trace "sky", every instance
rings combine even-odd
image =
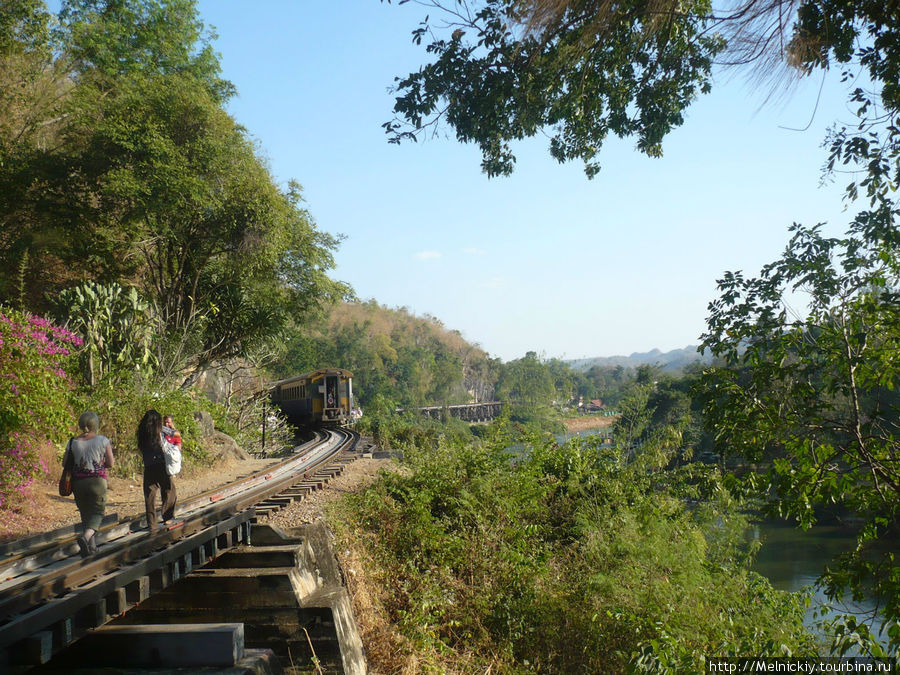
[[[428,56],[409,36],[428,11],[412,3],[401,6],[370,0],[313,3],[307,0],[202,0],[197,4],[204,23],[215,28],[224,77],[235,83],[239,95],[228,104],[229,112],[250,131],[278,182],[296,179],[303,187],[307,207],[320,229],[343,236],[333,276],[351,284],[359,298],[435,317],[493,355],[509,361],[534,350],[545,357],[578,358],[680,348],[698,343],[718,280],[727,269],[754,274],[783,251],[791,222],[829,222],[839,232],[849,217],[842,210],[840,185],[821,185],[825,130],[837,118],[849,119],[841,85],[817,75],[773,101],[735,74],[717,74],[712,95],[700,98],[688,111],[685,124],[665,139],[663,159],[650,159],[633,150],[633,140],[610,140],[600,156],[603,169],[592,181],[585,177],[581,163],[559,164],[547,153],[548,139],[540,137],[513,146],[519,160],[513,177],[488,179],[481,171],[478,147],[459,144],[449,130],[424,142],[389,145],[380,125],[392,118],[394,78],[416,70]]]

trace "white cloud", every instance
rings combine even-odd
[[[463,253],[474,256],[482,256],[486,254],[486,251],[478,248],[469,247],[462,249]]]
[[[430,250],[426,250],[415,253],[413,257],[419,260],[424,260],[437,259],[442,257],[442,252]]]

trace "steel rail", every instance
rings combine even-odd
[[[247,515],[254,505],[304,479],[312,472],[328,462],[349,446],[354,446],[358,437],[354,432],[330,432],[329,440],[312,447],[300,458],[295,460],[277,472],[269,472],[243,490],[210,502],[189,512],[184,521],[153,535],[124,535],[118,543],[104,547],[103,555],[83,561],[56,561],[39,572],[31,572],[0,585],[0,644],[0,650],[27,635],[28,631],[34,632],[36,623],[26,618],[42,603],[52,605],[84,584],[94,585],[96,579],[123,574],[123,570],[150,556],[158,549],[216,527],[218,523],[244,515],[242,522],[249,522],[253,515]],[[213,491],[205,496],[208,501],[221,492]]]
[[[291,486],[305,486],[318,476],[332,476],[333,472],[323,467],[355,447],[359,437],[355,432],[330,432],[331,439],[312,448],[294,470],[265,475],[255,487],[215,501],[205,508],[194,510],[184,522],[148,537],[134,536],[122,542],[103,556],[83,562],[79,567],[62,564],[71,573],[56,576],[44,574],[42,582],[30,588],[25,601],[6,605],[7,609],[22,605],[17,614],[0,624],[0,672],[18,662],[33,665],[43,663],[87,632],[126,612],[129,608],[219,555],[221,551],[239,543],[249,543],[251,524],[256,519],[253,505],[281,491],[296,492]]]
[[[45,539],[40,536],[34,537],[37,541],[33,546],[23,545],[19,551],[14,549],[15,541],[9,544],[14,552],[0,559],[0,584],[23,574],[80,554],[76,542],[79,526],[67,526]],[[288,471],[325,437],[323,433],[316,432],[315,438],[297,447],[290,457],[261,471],[216,488],[188,498],[176,507],[175,518],[182,518],[196,509],[266,481],[275,475]],[[98,530],[97,541],[101,545],[115,540],[146,527],[146,516],[139,515],[105,524]]]

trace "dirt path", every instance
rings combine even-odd
[[[3,512],[3,521],[0,525],[0,541],[18,538],[81,522],[73,497],[59,497],[57,489],[57,475],[35,485],[31,499],[12,510]],[[176,477],[176,491],[180,501],[261,470],[277,461],[273,459],[255,460],[223,459],[212,466],[186,472]],[[117,513],[120,519],[143,513],[143,493],[141,476],[130,478],[110,478],[106,514]]]

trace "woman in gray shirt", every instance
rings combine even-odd
[[[108,470],[114,466],[114,459],[109,439],[97,433],[99,428],[99,418],[94,412],[86,411],[79,418],[78,425],[83,434],[70,439],[64,463],[71,461],[75,501],[81,516],[83,532],[77,541],[83,558],[97,551],[95,532],[99,527],[105,512],[108,482]]]

